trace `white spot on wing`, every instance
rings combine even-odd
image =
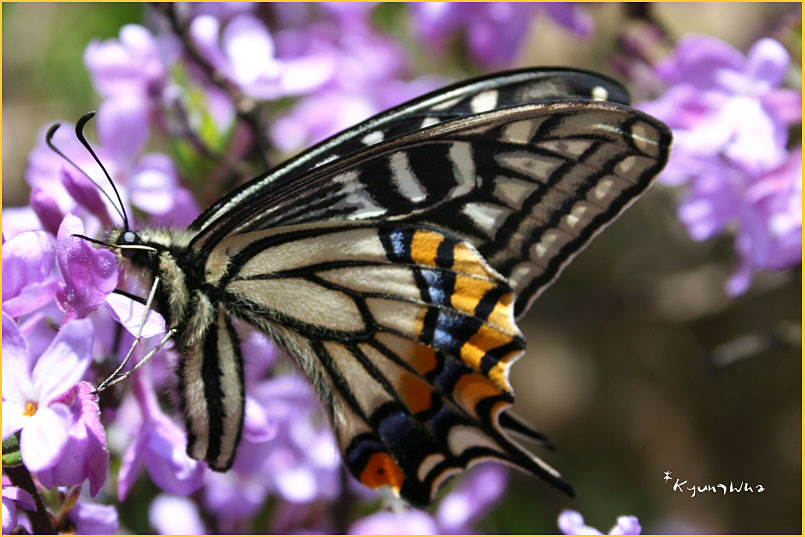
[[[440,123],[440,119],[435,117],[427,117],[422,121],[421,128],[424,128]]]
[[[439,453],[435,453],[426,457],[422,462],[419,467],[417,471],[417,477],[420,482],[424,481],[429,473],[433,468],[444,460],[445,460],[445,456]]]
[[[415,176],[411,169],[407,153],[400,151],[391,155],[389,162],[389,166],[394,184],[397,190],[402,196],[415,203],[423,201],[427,196],[427,192]]]
[[[454,176],[458,184],[450,193],[449,197],[455,197],[463,195],[469,192],[474,188],[476,171],[470,143],[466,142],[455,142],[450,146],[449,155],[453,164]]]
[[[458,456],[462,454],[467,449],[478,446],[488,447],[497,452],[500,452],[500,447],[493,441],[476,428],[469,426],[458,425],[451,428],[448,434],[448,445],[451,452]]]
[[[470,218],[475,223],[477,227],[493,234],[511,212],[503,208],[495,205],[484,203],[472,202],[465,205],[462,212]]]
[[[593,88],[591,94],[593,101],[606,101],[608,98],[608,92],[603,86],[597,86]]]
[[[498,90],[487,90],[473,97],[470,103],[470,107],[472,112],[477,114],[493,110],[496,107],[498,98]]]
[[[362,143],[368,146],[381,142],[384,138],[384,132],[380,130],[376,130],[369,133],[364,136],[361,140]]]
[[[521,209],[523,204],[527,197],[533,193],[536,189],[536,185],[529,182],[514,178],[500,176],[495,179],[495,196],[509,206],[515,209]]]

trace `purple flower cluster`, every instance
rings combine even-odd
[[[694,240],[705,240],[725,231],[731,224],[736,226],[736,249],[741,262],[727,284],[728,293],[741,294],[749,287],[753,270],[781,269],[801,264],[801,239],[802,155],[801,142],[793,148],[788,139],[789,128],[801,122],[802,97],[798,91],[782,88],[789,66],[789,55],[780,43],[768,38],[757,41],[745,56],[731,46],[713,37],[693,35],[681,39],[674,53],[655,68],[668,87],[662,98],[642,104],[641,108],[669,124],[675,133],[674,148],[669,163],[661,177],[669,185],[688,185],[687,194],[679,208],[679,217]]]

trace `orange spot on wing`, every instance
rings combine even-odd
[[[428,383],[410,373],[405,373],[399,382],[399,392],[403,401],[413,414],[429,409],[431,406],[431,399],[432,389]]]
[[[499,299],[493,310],[488,317],[489,322],[502,328],[512,333],[518,333],[519,331],[512,321],[513,317],[512,313],[512,307],[514,299],[514,293],[507,293]]]
[[[489,379],[479,373],[468,373],[459,378],[453,390],[453,398],[462,408],[476,416],[475,408],[480,401],[489,397],[501,395],[501,390]]]
[[[501,359],[498,363],[493,366],[489,372],[489,378],[493,380],[498,385],[509,391],[510,387],[507,379],[506,378],[506,371],[514,359],[523,352],[519,350],[516,350],[509,353]]]
[[[442,235],[432,232],[418,230],[414,232],[411,244],[411,257],[414,262],[421,265],[432,266],[436,266],[436,259],[438,248],[441,243],[444,239]]]
[[[432,348],[426,345],[414,344],[414,351],[412,354],[410,363],[415,370],[423,376],[435,369],[438,363],[436,356],[436,351]]]
[[[481,261],[479,256],[464,243],[459,243],[454,247],[453,258],[454,256],[453,266],[453,270],[464,273],[487,277],[492,276]]]
[[[401,469],[388,453],[382,452],[377,452],[372,455],[360,475],[360,480],[363,484],[372,488],[376,488],[382,486],[389,486],[398,493],[405,479],[404,473]]]
[[[474,369],[480,369],[481,360],[489,350],[510,342],[512,338],[496,328],[488,324],[483,324],[476,333],[465,342],[461,349],[461,359],[468,365]]]
[[[478,304],[486,293],[495,287],[495,282],[483,279],[475,278],[465,275],[460,274],[456,276],[454,290],[451,296],[451,303],[453,307],[461,311],[469,314],[473,314]]]

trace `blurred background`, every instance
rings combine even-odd
[[[723,288],[738,262],[731,233],[703,242],[692,241],[675,212],[684,190],[658,184],[590,245],[536,303],[520,323],[529,343],[527,354],[512,369],[517,412],[539,426],[558,447],[557,453],[538,453],[574,484],[578,496],[572,501],[533,479],[512,473],[508,495],[477,527],[484,533],[557,533],[556,514],[566,506],[582,512],[589,524],[606,532],[619,514],[637,514],[646,533],[801,533],[801,378],[801,267],[777,272],[758,272],[746,293],[730,297]],[[2,5],[3,43],[3,207],[27,205],[30,191],[25,181],[26,158],[43,126],[58,120],[72,121],[100,103],[82,59],[89,41],[116,37],[121,25],[146,21],[146,8],[138,4],[65,4],[7,3]],[[565,65],[596,70],[624,80],[611,61],[625,32],[639,33],[648,20],[662,27],[672,41],[689,33],[704,33],[724,40],[743,52],[762,36],[786,36],[786,24],[799,19],[801,4],[746,3],[680,4],[579,4],[594,23],[594,31],[583,40],[547,16],[533,16],[527,37],[508,66]],[[477,67],[460,54],[434,60],[411,33],[403,5],[380,5],[373,14],[378,25],[410,51],[411,72],[458,79],[490,69]],[[673,492],[676,478],[690,485],[746,484],[763,486],[763,493]],[[632,87],[636,99],[657,97],[641,87]],[[148,531],[122,514],[131,531]]]

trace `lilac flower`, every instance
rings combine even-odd
[[[60,461],[69,436],[73,417],[69,407],[59,398],[80,380],[90,363],[94,330],[90,321],[83,319],[72,320],[63,324],[56,337],[38,359],[34,361],[29,352],[27,344],[14,321],[7,315],[3,315],[3,439],[21,430],[20,446],[23,462],[29,470],[36,472],[48,469]]]
[[[315,53],[293,58],[276,58],[272,36],[262,21],[248,13],[236,15],[222,27],[219,19],[212,15],[202,15],[193,19],[190,26],[190,33],[201,54],[212,66],[240,88],[245,95],[260,99],[275,99],[283,96],[305,94],[322,86],[332,75],[335,67],[333,57],[327,53]]]
[[[55,296],[58,282],[53,271],[55,256],[55,244],[53,238],[45,232],[36,232],[32,231],[19,234],[3,245],[3,308],[4,314],[16,317],[29,313],[45,305]]]
[[[662,178],[668,184],[690,186],[687,195],[679,207],[679,216],[694,240],[706,240],[725,230],[731,224],[737,221],[736,248],[741,259],[739,268],[727,284],[727,291],[734,296],[748,289],[753,269],[779,269],[798,264],[801,258],[801,148],[790,151],[786,148],[788,126],[801,120],[801,96],[792,90],[778,87],[783,81],[789,60],[787,51],[773,39],[762,39],[753,46],[746,57],[730,46],[714,38],[703,36],[691,36],[681,40],[674,55],[659,65],[656,71],[671,84],[664,97],[642,105],[643,109],[667,122],[674,129],[675,147]]]
[[[75,526],[75,534],[96,535],[106,534],[108,535],[116,533],[119,527],[117,509],[113,506],[79,502],[71,508],[67,514],[67,518]]]
[[[73,421],[60,463],[37,474],[40,483],[45,487],[77,485],[89,478],[91,496],[97,496],[106,480],[109,463],[109,456],[105,431],[101,423],[97,395],[93,394],[93,388],[89,383],[82,381],[56,400],[66,405],[73,415]]]
[[[562,533],[569,535],[601,535],[602,533],[596,529],[584,524],[584,520],[581,514],[575,511],[569,510],[563,510],[558,517],[558,525]],[[638,535],[642,533],[642,528],[637,518],[633,516],[621,516],[617,518],[616,525],[610,529],[609,535]]]
[[[458,3],[427,2],[410,4],[413,14],[414,25],[417,31],[430,46],[436,49],[444,49],[451,35],[461,30],[466,33],[467,45],[474,59],[480,64],[486,67],[502,66],[511,63],[517,55],[538,11],[543,10],[560,25],[583,37],[589,36],[592,29],[592,21],[586,14],[571,3],[512,3],[506,2],[484,3]]]
[[[104,301],[117,285],[118,279],[118,269],[115,254],[109,250],[95,249],[88,241],[72,235],[84,233],[84,224],[76,217],[68,213],[59,229],[57,239],[58,244],[57,255],[59,264],[64,280],[56,293],[57,304],[65,313],[65,320],[85,317],[94,309]]]
[[[18,526],[17,511],[17,505],[25,510],[34,511],[36,507],[33,497],[26,491],[18,487],[2,485],[2,532],[5,536],[9,534]]]
[[[507,479],[505,469],[496,464],[485,464],[470,471],[442,501],[435,515],[431,515],[426,512],[409,508],[399,511],[380,511],[360,519],[350,527],[349,534],[466,534],[473,533],[473,525],[498,503],[505,493]]]
[[[169,535],[203,535],[207,533],[197,505],[189,499],[164,494],[160,494],[150,503],[148,516],[150,525],[160,534]]]
[[[124,454],[120,470],[118,496],[121,501],[125,499],[133,485],[139,471],[144,463],[153,482],[163,490],[169,493],[182,496],[188,495],[201,487],[206,465],[190,458],[185,451],[187,443],[185,432],[166,416],[159,407],[153,387],[147,374],[133,375],[130,381],[134,388],[135,396],[142,415],[142,422],[136,430],[135,437]]]

